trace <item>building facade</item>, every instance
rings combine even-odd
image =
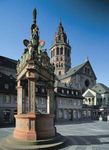
[[[98,83],[90,89],[88,89],[83,93],[84,101],[83,99],[83,104],[89,107],[90,106],[92,110],[92,118],[95,119],[99,119],[99,118],[102,114],[102,117],[105,117],[109,115],[109,88],[103,84],[102,83]]]
[[[55,83],[55,90],[54,88],[56,95],[55,101],[56,113],[56,119],[59,120],[70,120],[74,121],[77,120],[81,120],[82,118],[82,108],[83,98],[80,91],[71,87],[71,86],[68,85],[70,84],[59,83]]]
[[[16,72],[16,65],[17,61],[1,56],[0,57],[0,118],[1,122],[0,120],[0,126],[1,124],[14,123],[14,114],[16,114],[17,99],[16,96],[16,78],[15,80]]]

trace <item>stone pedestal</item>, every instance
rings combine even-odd
[[[56,129],[54,125],[54,115],[52,114],[38,114],[36,120],[36,125],[37,135],[37,139],[41,139],[39,140],[44,139],[55,137],[56,133]]]
[[[54,115],[50,114],[39,114],[35,115],[31,114],[25,114],[20,115],[17,115],[15,116],[16,120],[16,128],[14,130],[14,137],[18,139],[27,140],[33,140],[33,141],[37,140],[46,139],[50,138],[55,137],[56,130],[54,126]]]
[[[24,140],[35,140],[37,139],[37,135],[35,127],[36,117],[34,114],[23,114],[19,115],[15,115],[16,121],[16,126],[14,130],[13,136],[16,138]]]

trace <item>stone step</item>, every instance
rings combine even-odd
[[[33,141],[24,141],[18,140],[12,137],[5,138],[5,139],[0,142],[0,150],[29,150],[44,149],[48,149],[46,150],[53,148],[51,149],[62,146],[64,144],[65,140],[65,138],[59,134],[56,135],[56,136],[50,139],[41,140]]]

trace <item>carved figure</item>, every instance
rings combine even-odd
[[[45,41],[41,40],[39,40],[38,53],[38,54],[42,54],[41,53],[43,50],[44,44],[45,46]]]

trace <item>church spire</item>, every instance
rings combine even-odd
[[[58,75],[64,75],[71,67],[71,56],[70,58],[71,50],[71,45],[70,47],[69,43],[67,39],[67,36],[64,30],[64,28],[62,24],[62,23],[61,19],[58,26],[58,29],[55,35],[55,39],[53,44],[50,50],[51,50],[51,63],[54,64],[55,68],[55,74]]]
[[[65,32],[64,33],[64,28],[62,24],[61,19],[58,27],[58,30],[55,36],[55,43],[67,43],[67,36]]]

